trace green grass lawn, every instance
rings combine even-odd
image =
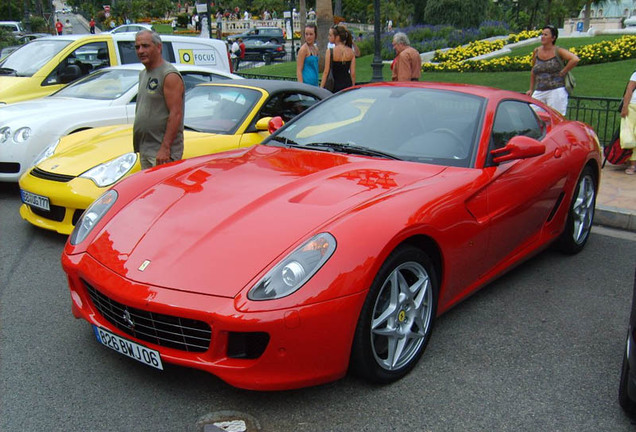
[[[636,59],[577,67],[573,70],[577,83],[575,91],[575,96],[617,98],[622,96],[627,81],[636,68]],[[436,72],[423,74],[421,80],[431,81],[464,83],[488,86],[522,92],[528,91],[529,86],[530,72],[456,73]],[[246,75],[250,73],[286,77],[295,77],[296,63],[292,62],[278,63],[244,71]],[[620,34],[616,36],[602,36],[587,38],[563,38],[558,40],[558,45],[565,48],[576,47],[618,38]],[[356,73],[358,82],[367,82],[371,80],[372,72],[371,64],[374,56],[369,55],[357,59]],[[512,56],[529,54],[539,43],[512,50]],[[385,80],[390,80],[391,75],[389,65],[385,64],[383,68],[383,76]]]

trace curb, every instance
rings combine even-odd
[[[627,231],[636,232],[636,212],[631,210],[624,209],[613,207],[600,205],[595,208],[594,225],[598,225]]]

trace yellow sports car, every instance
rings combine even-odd
[[[120,125],[93,129],[68,135],[45,149],[37,159],[34,166],[21,177],[19,182],[23,204],[20,208],[20,213],[23,218],[36,226],[66,234],[70,234],[76,222],[87,207],[104,192],[121,179],[140,170],[138,155],[133,150],[131,125]],[[202,84],[189,91],[186,96],[185,107],[184,159],[258,144],[269,134],[268,128],[271,117],[280,116],[285,122],[332,93],[314,86],[285,81],[261,80],[243,80],[235,82]]]

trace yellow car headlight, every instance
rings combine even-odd
[[[91,179],[98,187],[104,187],[112,185],[118,181],[133,168],[137,160],[137,154],[134,152],[130,152],[118,157],[112,160],[96,166],[82,174],[79,177]]]

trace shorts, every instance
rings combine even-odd
[[[553,108],[560,113],[565,116],[567,111],[568,101],[568,94],[565,87],[560,87],[555,89],[542,91],[536,90],[532,93],[532,97],[540,101]]]
[[[146,154],[140,153],[139,156],[141,167],[142,171],[143,170],[156,166],[156,152],[150,154]],[[171,157],[170,162],[175,162],[173,161],[178,160]]]
[[[141,167],[142,171],[143,170],[156,166],[156,151],[153,155],[149,154],[140,153],[139,155]]]

